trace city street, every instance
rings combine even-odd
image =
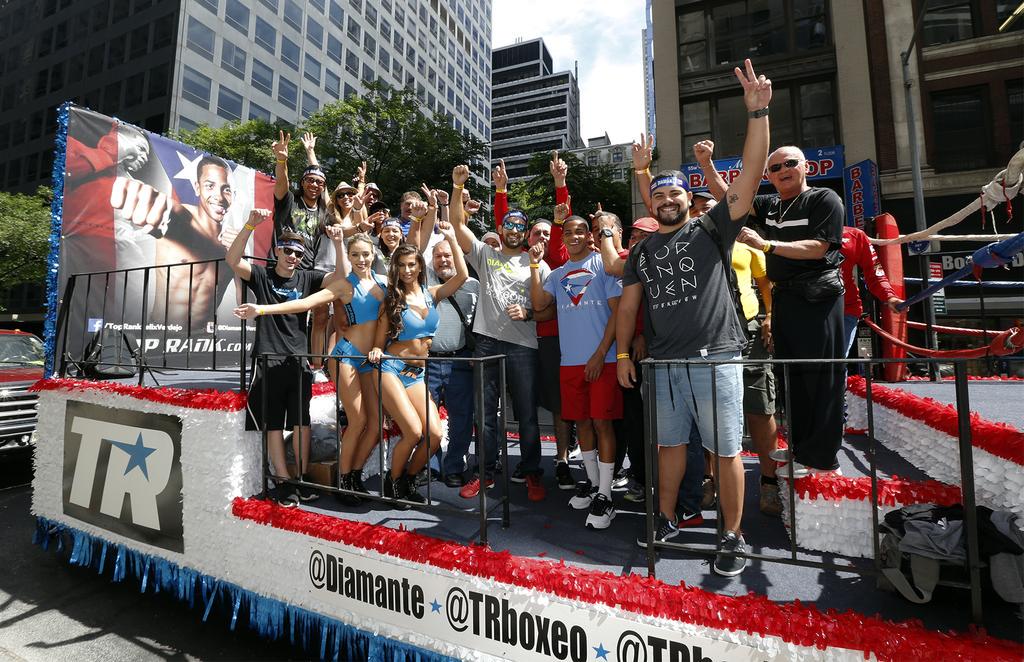
[[[202,614],[177,601],[150,593],[142,594],[131,580],[119,584],[90,570],[70,566],[61,554],[45,551],[31,543],[35,524],[31,514],[31,459],[11,456],[0,459],[0,593],[0,660],[93,662],[103,660],[269,660],[302,659],[300,654],[284,644],[265,642],[243,627],[233,634],[227,627],[230,614],[211,612],[208,623],[202,623]]]

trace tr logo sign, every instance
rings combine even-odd
[[[172,416],[111,408],[74,401],[67,401],[64,442],[64,513],[133,539],[178,552],[184,551],[182,530],[181,419]]]

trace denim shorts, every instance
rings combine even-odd
[[[375,367],[366,360],[365,355],[346,338],[342,337],[337,343],[331,352],[332,356],[341,357],[341,356],[352,357],[360,356],[364,358],[341,358],[340,362],[351,366],[357,370],[359,374],[371,372]]]
[[[715,366],[717,398],[712,399],[712,366],[687,364],[683,365],[652,365],[652,388],[657,406],[657,442],[659,446],[672,447],[690,443],[690,429],[696,424],[703,447],[715,453],[715,423],[718,430],[718,456],[729,457],[737,455],[741,449],[743,425],[743,372],[741,364],[727,364]],[[740,352],[724,352],[701,357],[692,357],[703,361],[740,359]]]
[[[400,359],[387,359],[382,361],[381,372],[395,375],[400,381],[403,387],[407,389],[416,384],[424,381],[424,366],[411,365]]]

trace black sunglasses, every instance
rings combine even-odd
[[[285,256],[295,256],[300,258],[304,255],[304,251],[291,248],[287,247],[282,247],[281,250]]]
[[[783,167],[790,168],[790,169],[795,167],[802,161],[799,159],[788,159],[780,163],[773,164],[768,167],[769,172],[776,173],[780,171]]]

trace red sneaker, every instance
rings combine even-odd
[[[475,477],[462,487],[459,492],[460,497],[467,499],[471,499],[477,497],[481,489],[481,480],[479,477]],[[490,489],[494,487],[495,481],[492,479],[487,479],[485,482],[486,489]]]
[[[541,481],[540,475],[536,474],[529,474],[526,478],[527,492],[528,500],[537,502],[545,500],[546,495],[546,490]]]

